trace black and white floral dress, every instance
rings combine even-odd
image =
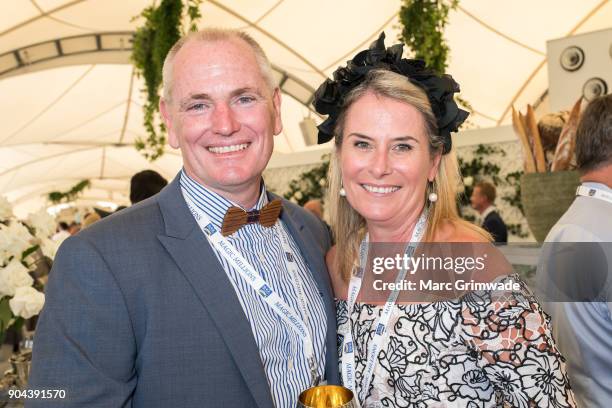
[[[369,391],[362,407],[521,407],[575,407],[563,359],[556,347],[551,333],[550,319],[543,311],[532,294],[518,276],[513,275],[511,280],[521,283],[521,290],[499,297],[489,292],[472,292],[456,300],[424,304],[412,304],[396,305],[389,323],[389,332],[378,357]],[[346,301],[340,299],[337,303],[338,333],[345,333],[348,323],[352,327],[356,351],[356,386],[359,393],[366,363],[366,351],[374,333],[373,323],[380,317],[382,306],[357,303],[348,318]],[[343,335],[339,334],[338,343],[341,358]]]

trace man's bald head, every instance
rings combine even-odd
[[[262,74],[271,92],[277,87],[273,76],[271,64],[261,46],[248,34],[242,31],[232,29],[212,28],[207,28],[196,32],[192,32],[186,35],[174,44],[166,56],[164,63],[162,72],[163,86],[163,95],[167,102],[172,99],[173,72],[175,55],[187,44],[193,41],[204,42],[237,41],[243,41],[252,49]]]

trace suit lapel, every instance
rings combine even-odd
[[[158,238],[193,288],[202,304],[207,310],[224,340],[255,400],[260,408],[268,408],[274,406],[258,349],[249,323],[243,311],[233,287],[206,238],[197,225],[182,196],[178,176],[160,195],[159,201],[166,228],[166,235],[159,235]]]
[[[311,272],[320,292],[323,294],[325,299],[331,299],[330,281],[324,259],[320,251],[314,245],[316,239],[292,211],[291,207],[284,205],[281,219],[287,227],[290,233],[300,249]],[[270,195],[272,199],[278,197]]]

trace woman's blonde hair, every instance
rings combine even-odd
[[[344,101],[335,130],[335,147],[333,151],[328,174],[329,186],[327,199],[329,215],[332,222],[332,228],[336,241],[335,268],[345,280],[350,279],[354,263],[357,259],[359,245],[366,233],[366,223],[363,217],[352,208],[346,199],[339,195],[342,184],[342,178],[338,156],[342,144],[346,115],[351,105],[368,92],[372,92],[379,96],[387,97],[411,105],[420,112],[424,120],[426,134],[429,138],[429,149],[432,160],[438,155],[442,154],[443,140],[437,133],[436,120],[425,92],[402,75],[383,69],[376,69],[369,72],[363,82],[348,93]],[[457,187],[460,181],[459,169],[453,149],[448,154],[442,155],[434,182],[428,185],[423,200],[427,203],[427,196],[434,191],[438,197],[437,202],[429,204],[427,226],[424,241],[433,241],[436,232],[443,222],[451,222],[455,227],[463,226],[490,241],[490,235],[480,228],[460,218],[457,212]]]

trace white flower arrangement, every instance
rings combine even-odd
[[[30,287],[34,282],[33,278],[30,275],[28,269],[19,261],[14,259],[7,265],[0,269],[0,297],[9,296],[14,296],[17,289],[24,286]]]
[[[30,286],[24,286],[16,289],[14,297],[9,300],[10,307],[14,314],[23,318],[28,319],[40,313],[44,305],[45,295]]]
[[[55,221],[44,209],[28,217],[27,226],[15,218],[11,205],[5,198],[0,196],[0,334],[21,319],[28,319],[40,313],[44,304],[44,294],[35,288],[36,282],[28,268],[34,253],[39,250],[45,255],[53,259],[58,246],[48,238],[55,232]]]
[[[52,239],[47,238],[43,238],[40,243],[40,247],[42,251],[43,254],[47,257],[51,259],[54,259],[58,249],[61,242],[52,240]]]
[[[45,209],[41,209],[41,210],[35,213],[30,214],[28,218],[28,223],[35,231],[36,236],[42,239],[47,238],[51,236],[55,233],[56,228],[56,224],[55,220]]]
[[[0,249],[3,253],[2,259],[5,260],[12,257],[21,258],[22,253],[32,246],[32,241],[34,238],[26,227],[18,221],[14,219],[8,221],[8,225],[0,225]]]

